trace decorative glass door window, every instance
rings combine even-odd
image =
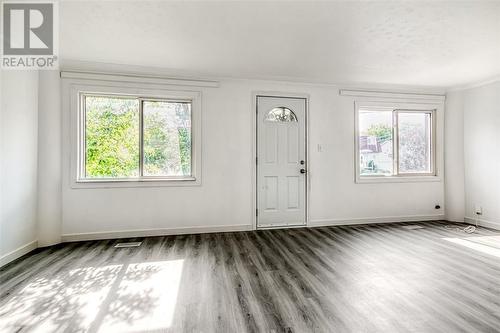
[[[269,111],[267,115],[264,120],[266,121],[275,122],[297,122],[297,118],[295,114],[291,109],[284,107],[276,107]]]

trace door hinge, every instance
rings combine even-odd
[[[258,157],[256,157],[255,162],[257,165],[258,163]]]
[[[256,209],[256,217],[258,217],[258,209]]]

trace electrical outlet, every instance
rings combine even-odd
[[[482,215],[482,207],[479,205],[475,205],[475,210],[474,210],[476,215]]]

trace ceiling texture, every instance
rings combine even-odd
[[[61,59],[152,67],[204,76],[285,80],[318,83],[361,83],[394,84],[447,88],[470,84],[500,75],[500,1],[442,2],[315,2],[311,1],[297,2],[237,2],[107,1],[63,1],[60,5],[60,55]]]

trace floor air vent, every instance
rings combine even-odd
[[[405,225],[401,227],[408,230],[412,230],[423,229],[424,227],[425,226],[418,225]]]
[[[142,242],[121,242],[123,243],[118,243],[113,247],[118,248],[122,248],[137,247],[141,246]]]

